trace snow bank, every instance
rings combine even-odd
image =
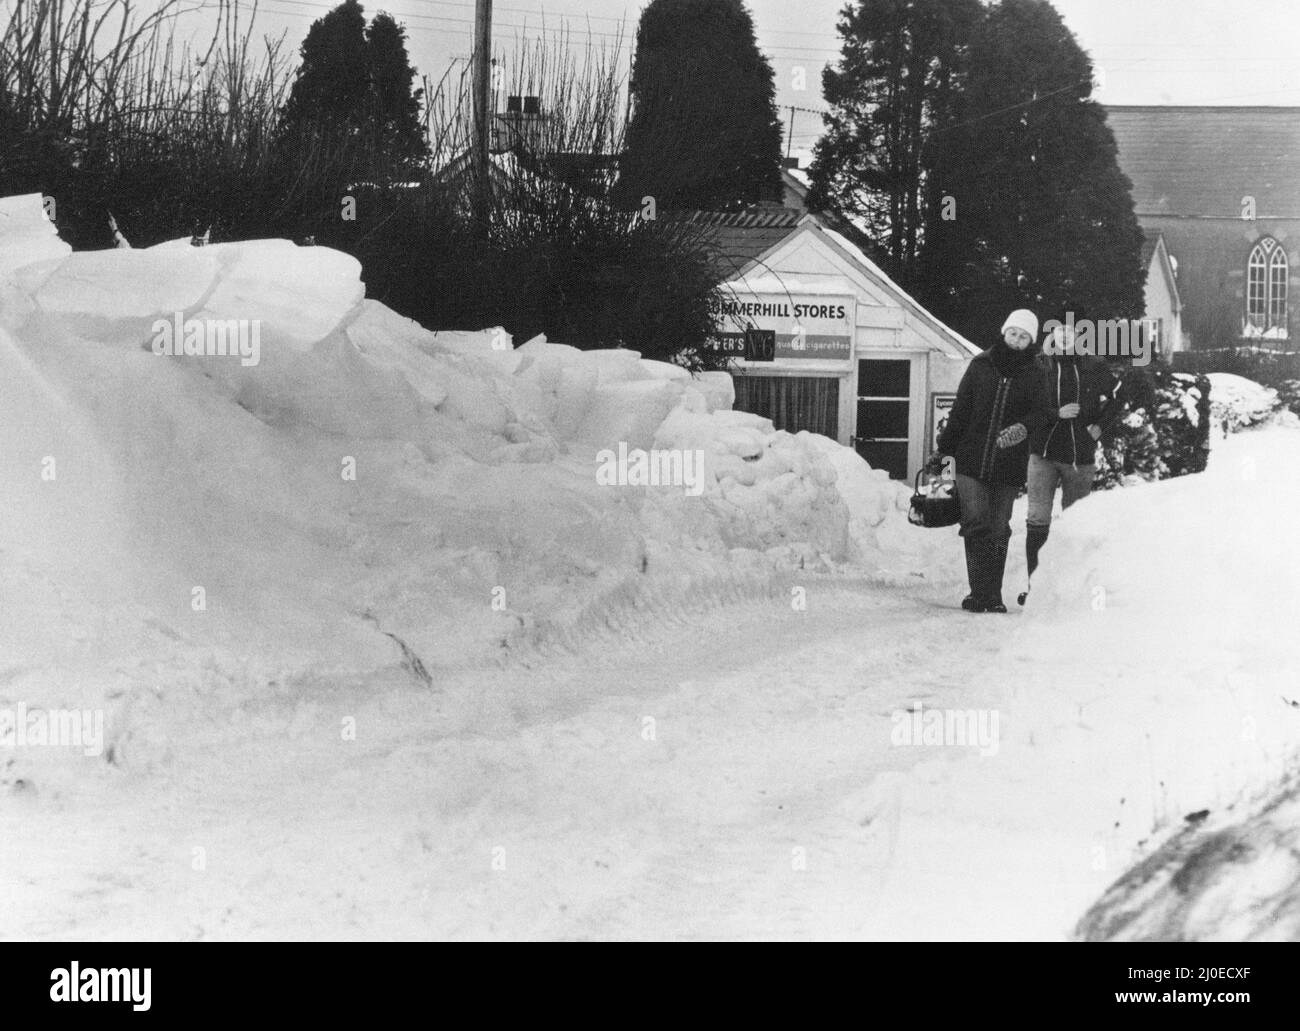
[[[1213,421],[1223,432],[1233,432],[1269,420],[1277,408],[1277,391],[1240,376],[1227,373],[1210,373],[1207,377],[1212,385],[1210,401]]]
[[[41,261],[62,259],[71,253],[71,248],[58,237],[54,225],[46,216],[42,197],[34,195],[13,197],[0,197],[0,275],[18,267]]]
[[[855,562],[867,568],[882,581],[900,585],[925,580],[965,587],[964,568],[958,569],[964,554],[956,526],[939,529],[919,529],[907,521],[911,491],[898,481],[891,480],[885,471],[873,469],[851,449],[838,446],[826,437],[815,437],[815,443],[837,473],[836,488],[850,510],[849,532]]]
[[[1006,626],[1010,636],[983,669],[970,670],[971,697],[1001,716],[1001,742],[994,756],[967,758],[945,754],[881,796],[906,818],[895,868],[913,879],[934,876],[932,912],[891,913],[893,933],[903,937],[943,927],[946,935],[984,939],[1026,935],[1025,913],[1034,913],[1033,934],[1065,937],[1093,900],[1143,852],[1194,814],[1208,811],[1211,821],[1272,789],[1300,751],[1300,692],[1295,684],[1294,620],[1300,609],[1300,553],[1292,545],[1293,514],[1300,499],[1300,436],[1291,429],[1273,427],[1233,436],[1218,447],[1206,473],[1092,495],[1054,520],[1023,620]],[[960,884],[942,882],[953,870],[928,851],[951,829],[953,814],[966,812],[973,817]]]
[[[729,410],[735,394],[725,373],[700,376],[620,350],[582,352],[538,337],[517,348],[502,330],[431,333],[365,297],[358,264],[345,254],[273,240],[191,247],[181,240],[146,249],[71,254],[55,236],[36,195],[0,201],[0,459],[9,489],[0,516],[3,579],[5,697],[34,703],[79,699],[108,707],[119,760],[133,725],[131,706],[198,678],[246,688],[312,674],[347,676],[401,665],[420,683],[436,682],[437,671],[568,635],[611,618],[609,609],[696,590],[702,582],[767,582],[785,572],[860,568],[899,575],[947,575],[953,556],[921,549],[887,554],[898,541],[938,543],[905,523],[905,490],[823,437],[777,432],[765,419]],[[610,458],[659,451],[690,481],[646,485]]]

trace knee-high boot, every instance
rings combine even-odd
[[[964,610],[974,611],[980,601],[982,590],[980,556],[980,548],[981,538],[963,537],[966,565],[970,590],[969,594],[963,599],[961,605]]]
[[[1008,539],[989,539],[984,578],[983,611],[1004,613],[1007,611],[1001,596],[1001,592],[1009,544]]]
[[[1027,526],[1026,547],[1026,556],[1028,574],[1031,578],[1039,563],[1039,553],[1049,534],[1050,526],[1041,526],[1031,524]]]

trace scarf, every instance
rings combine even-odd
[[[1034,352],[1031,346],[1021,351],[1015,351],[1006,344],[1004,340],[998,340],[989,351],[990,357],[1000,375],[1005,378],[1012,378],[1034,360]]]

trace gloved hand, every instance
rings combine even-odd
[[[1003,429],[996,440],[999,448],[1008,448],[1019,444],[1027,438],[1028,432],[1025,426],[1019,422]]]
[[[937,476],[943,472],[945,465],[944,456],[936,452],[930,456],[923,469],[925,473]]]
[[[1099,440],[1102,433],[1101,427],[1095,424],[1092,424],[1087,427],[1089,434],[1093,437],[1094,441]]]
[[[1071,403],[1060,407],[1058,414],[1058,418],[1067,420],[1076,418],[1079,414],[1081,406],[1077,403]]]

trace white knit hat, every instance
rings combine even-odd
[[[1001,330],[1004,335],[1008,328],[1016,328],[1024,331],[1030,337],[1031,342],[1037,339],[1039,323],[1037,316],[1031,311],[1027,309],[1017,309],[1010,314],[1005,321]]]

